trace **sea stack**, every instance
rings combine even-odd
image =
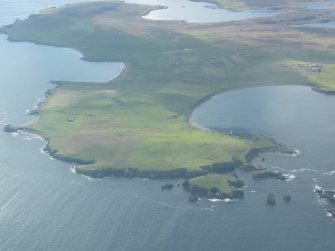
[[[291,196],[289,195],[284,195],[283,197],[284,201],[289,202],[291,201]]]
[[[267,198],[267,203],[270,205],[275,205],[276,203],[274,194],[272,192],[270,193],[269,194]]]

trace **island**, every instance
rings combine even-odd
[[[335,39],[335,29],[318,30],[293,26],[304,21],[313,10],[305,11],[299,8],[279,9],[276,16],[224,23],[198,24],[181,21],[152,21],[141,17],[162,7],[123,3],[115,0],[69,5],[59,8],[50,8],[40,13],[1,28],[1,32],[7,34],[12,41],[28,41],[40,44],[73,48],[81,52],[85,61],[123,61],[126,69],[116,79],[106,83],[78,83],[58,81],[56,88],[47,92],[47,99],[33,112],[40,117],[31,124],[17,129],[35,133],[45,138],[48,143],[45,150],[53,157],[76,164],[75,172],[94,177],[109,176],[159,178],[185,178],[184,187],[193,195],[214,198],[243,198],[243,184],[233,172],[243,166],[251,170],[250,162],[260,151],[289,151],[285,147],[262,135],[242,136],[202,129],[188,120],[194,108],[215,94],[234,89],[265,85],[293,84],[308,85],[321,92],[330,93],[335,90]],[[222,5],[228,2],[230,8],[239,10],[261,5],[261,1],[218,1]],[[252,170],[256,178],[273,177],[284,180],[282,174],[264,170]],[[309,22],[319,22],[327,13],[308,18]],[[7,125],[5,130],[12,133],[17,128]],[[315,64],[318,70],[312,70]],[[290,1],[283,1],[283,6]]]

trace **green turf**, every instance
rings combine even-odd
[[[192,186],[196,185],[198,186],[209,190],[214,187],[218,188],[221,191],[226,193],[230,193],[234,190],[236,190],[237,189],[229,185],[229,181],[234,181],[238,179],[234,176],[229,174],[207,174],[207,175],[199,177],[194,178],[189,180],[189,184]]]

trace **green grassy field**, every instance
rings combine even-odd
[[[81,170],[117,169],[137,168],[141,170],[162,171],[183,168],[190,170],[199,170],[200,166],[206,165],[216,162],[229,162],[233,157],[244,161],[245,154],[252,148],[273,147],[273,142],[261,136],[250,139],[244,139],[228,135],[200,130],[191,126],[188,120],[189,113],[202,101],[214,94],[229,89],[271,84],[294,84],[317,85],[328,90],[334,90],[332,67],[330,63],[334,58],[334,53],[323,47],[310,47],[301,42],[297,45],[303,35],[307,38],[317,35],[297,34],[294,30],[274,31],[267,27],[254,30],[257,25],[249,23],[244,24],[242,32],[240,24],[229,27],[222,25],[191,25],[181,22],[157,22],[140,19],[143,15],[154,7],[129,5],[118,2],[82,4],[50,11],[13,24],[1,29],[13,40],[26,41],[75,48],[83,53],[85,59],[95,61],[124,61],[128,68],[119,78],[106,84],[90,83],[71,83],[63,82],[39,108],[40,119],[29,126],[49,139],[50,146],[62,155],[88,160],[94,160],[95,164],[78,166]],[[296,61],[315,61],[325,64],[325,70],[315,78],[299,71],[291,65]],[[277,39],[285,40],[285,46],[279,46]],[[266,33],[269,39],[259,39]],[[319,40],[326,44],[330,41]]]
[[[229,184],[229,181],[234,181],[238,179],[234,176],[232,175],[222,174],[207,174],[209,175],[194,178],[189,180],[190,185],[192,186],[196,185],[198,186],[209,190],[214,187],[218,188],[221,191],[223,191],[227,193],[230,193],[236,189]]]

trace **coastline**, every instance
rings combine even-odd
[[[200,171],[192,170],[187,170],[187,168],[177,168],[172,170],[154,171],[138,170],[135,166],[134,168],[120,169],[114,168],[112,167],[103,169],[87,170],[81,169],[80,166],[94,164],[96,160],[87,160],[68,156],[61,154],[50,146],[48,137],[43,134],[42,132],[29,128],[29,126],[22,126],[18,127],[10,125],[7,125],[1,130],[8,133],[15,132],[20,132],[20,131],[33,134],[43,138],[46,142],[46,146],[42,150],[53,158],[75,165],[74,170],[77,173],[93,178],[101,178],[110,176],[132,178],[136,177],[154,179],[177,179],[175,178],[189,179],[206,175],[214,172],[208,171],[212,167],[201,167]],[[188,121],[191,126],[201,130],[208,131],[213,133],[226,134],[241,138],[246,138],[255,135],[264,137],[273,142],[274,146],[259,148],[250,148],[245,155],[245,162],[242,164],[250,164],[253,159],[261,153],[268,152],[275,152],[293,155],[295,152],[286,146],[275,141],[275,140],[264,135],[254,134],[230,134],[225,132],[202,127],[194,122],[191,118],[191,116],[194,110],[188,115]],[[206,100],[198,103],[200,105],[207,100],[217,95],[228,92],[249,88],[272,86],[278,86],[277,84],[263,85],[258,84],[258,85],[231,89],[222,91],[206,98]],[[52,94],[58,87],[62,85],[62,81],[51,81],[56,85],[55,88],[47,90],[45,93],[45,97],[38,105],[39,108]],[[121,72],[113,79],[110,82],[126,72],[127,68],[125,64]],[[31,110],[30,115],[33,116],[39,115],[38,109]],[[224,165],[228,163],[217,163],[213,162],[212,166],[219,164]],[[296,85],[294,84],[281,84],[284,85]],[[199,106],[195,106],[196,109]]]
[[[243,160],[243,157],[246,163],[250,163],[259,153],[267,151],[276,151],[285,153],[292,154],[292,151],[287,148],[286,146],[282,145],[279,144],[272,139],[269,138],[262,135],[258,135],[260,136],[260,139],[264,140],[260,143],[254,143],[257,141],[253,140],[252,136],[245,134],[247,135],[237,134],[229,134],[229,135],[234,137],[227,137],[228,140],[225,142],[229,142],[225,145],[227,147],[225,148],[218,148],[218,145],[215,145],[216,139],[215,140],[211,138],[212,139],[211,143],[214,143],[209,147],[205,148],[201,148],[196,145],[197,149],[201,149],[202,153],[203,151],[206,159],[205,163],[202,159],[201,161],[196,161],[194,165],[194,163],[190,164],[190,160],[189,162],[183,162],[183,160],[179,162],[175,163],[173,163],[174,165],[167,166],[165,165],[161,165],[162,169],[157,168],[157,163],[151,166],[151,170],[147,170],[146,168],[148,167],[145,165],[149,163],[145,162],[141,162],[135,161],[129,164],[129,162],[124,162],[127,163],[122,166],[121,167],[117,161],[114,164],[113,160],[114,161],[113,159],[112,162],[102,162],[104,163],[100,164],[94,166],[91,164],[98,163],[100,159],[95,156],[97,155],[89,155],[92,157],[87,157],[88,159],[77,158],[72,156],[80,156],[85,158],[87,155],[80,153],[74,152],[76,153],[71,152],[67,152],[69,156],[64,155],[58,152],[57,149],[66,153],[66,147],[64,148],[58,147],[60,146],[53,143],[56,141],[52,141],[55,148],[53,150],[50,144],[50,141],[47,136],[43,136],[43,131],[46,133],[49,131],[44,131],[43,129],[45,128],[41,127],[34,127],[41,131],[34,130],[30,130],[29,125],[26,127],[18,127],[17,130],[21,130],[36,134],[43,137],[44,138],[47,142],[46,146],[44,149],[44,151],[54,158],[57,159],[70,163],[80,165],[75,168],[75,172],[79,173],[92,177],[98,178],[112,175],[115,176],[130,177],[128,178],[135,177],[144,177],[154,179],[158,178],[160,179],[169,178],[167,179],[174,178],[183,178],[187,179],[206,175],[209,173],[222,172],[220,171],[225,170],[225,165],[230,165],[232,161],[233,163],[234,161],[234,157],[236,157],[241,160]],[[139,101],[139,104],[142,104],[142,108],[146,109],[147,106],[150,102],[147,103],[147,99],[146,99],[149,95],[154,98],[153,99],[151,104],[158,105],[161,110],[157,109],[157,111],[161,111],[165,112],[169,115],[170,112],[175,114],[172,115],[178,115],[180,119],[181,121],[182,119],[182,125],[186,127],[191,128],[192,127],[198,129],[193,131],[206,131],[214,133],[218,133],[217,134],[213,136],[217,138],[223,137],[218,134],[228,134],[225,132],[221,132],[217,130],[213,130],[208,128],[204,128],[198,125],[193,121],[192,122],[191,116],[194,110],[195,109],[204,102],[209,99],[217,95],[221,94],[225,92],[239,90],[237,89],[253,88],[262,86],[268,86],[289,85],[305,85],[301,83],[297,84],[282,84],[284,81],[279,81],[283,78],[277,78],[277,79],[271,75],[271,76],[266,75],[262,77],[266,80],[262,81],[261,82],[262,78],[259,77],[259,76],[257,71],[254,72],[256,73],[252,72],[254,78],[249,81],[252,83],[244,82],[249,80],[249,78],[247,78],[242,81],[240,81],[244,79],[242,78],[236,84],[241,86],[239,87],[234,87],[227,85],[225,86],[227,87],[221,86],[217,86],[213,85],[211,90],[208,86],[208,89],[204,88],[206,92],[201,92],[201,94],[196,94],[199,96],[196,96],[192,97],[191,93],[189,93],[185,91],[183,99],[179,99],[181,100],[180,107],[178,106],[175,107],[174,104],[169,103],[165,100],[163,101],[167,103],[164,103],[160,104],[159,102],[155,103],[158,100],[160,100],[160,98],[165,97],[165,98],[170,97],[167,95],[173,95],[171,96],[177,99],[175,100],[180,101],[176,98],[181,98],[179,97],[181,96],[175,95],[174,91],[178,93],[178,89],[174,86],[170,86],[171,88],[170,90],[167,84],[165,90],[163,86],[164,85],[160,86],[160,89],[155,89],[156,87],[157,81],[158,80],[154,79],[154,83],[151,83],[152,79],[148,79],[144,77],[141,79],[139,78],[142,82],[139,83],[143,85],[141,87],[143,90],[143,87],[148,87],[148,92],[143,94],[145,98],[143,103],[143,100],[135,100],[137,101],[131,104],[134,104]],[[28,41],[35,44],[40,45],[52,46],[57,47],[67,48],[71,48],[81,53],[82,57],[81,59],[84,60],[94,62],[104,62],[109,61],[105,59],[108,58],[104,56],[105,54],[98,54],[100,53],[95,54],[92,52],[100,52],[98,51],[88,51],[89,53],[82,48],[83,52],[82,53],[80,49],[80,44],[75,44],[77,43],[72,44],[67,41],[65,36],[64,39],[66,40],[62,40],[58,42],[55,42],[55,40],[51,40],[49,43],[48,40],[42,39],[43,40],[38,40],[38,36],[36,37],[33,36],[32,38],[25,39],[24,36],[25,33],[23,33],[23,37],[19,35],[18,37],[15,37],[15,33],[11,35],[7,34],[11,34],[10,32],[6,33],[6,29],[1,29],[0,31],[8,35],[8,39],[10,41],[16,42],[19,41]],[[189,81],[190,76],[188,76],[193,74],[190,73],[195,73],[194,69],[199,69],[197,68],[187,68],[189,67],[193,64],[190,63],[190,65],[186,64],[185,65],[185,69],[181,68],[182,72],[180,74],[178,79],[177,80],[178,85],[182,86],[187,89],[186,87],[189,87],[189,84],[197,84],[197,81],[193,81],[191,78],[192,81]],[[162,63],[162,64],[158,66],[166,67],[167,66],[171,68],[167,68],[172,72],[170,73],[178,73],[180,69],[179,63],[179,59],[177,60],[173,57],[178,55],[179,53],[172,51],[174,56],[168,57],[163,61],[157,63]],[[123,66],[123,67],[118,75],[116,76],[111,80],[107,82],[106,82],[108,86],[113,84],[115,80],[116,79],[122,75],[124,76],[128,72],[128,68],[129,66],[133,68],[135,68],[136,67],[138,62],[138,58],[132,58],[124,61],[128,62],[126,63],[122,62]],[[228,60],[233,65],[229,65],[232,67],[236,67],[232,69],[238,69],[238,67],[245,67],[246,62],[245,61],[244,56],[240,58],[235,60],[233,56],[241,56],[240,54],[238,55],[230,55],[230,53],[229,53],[225,56],[224,60]],[[158,43],[155,39],[153,42],[157,43],[157,44],[162,47],[158,47],[159,51],[158,56],[162,55],[161,51],[164,52],[169,53],[165,55],[170,55],[171,51],[167,50],[170,49],[174,49],[176,48],[171,48],[165,49],[167,48],[166,44],[160,44],[162,38],[166,38],[166,34],[168,34],[169,39],[170,38],[172,33],[170,31],[165,34],[166,33],[161,33],[165,36],[159,36],[158,39]],[[214,64],[208,64],[204,63],[202,59],[197,57],[194,57],[196,58],[191,60],[195,60],[196,64],[196,66],[200,69],[207,67],[211,68],[216,69],[215,67],[225,67],[225,65],[221,66],[223,65],[218,66]],[[46,95],[46,99],[42,100],[38,107],[40,108],[42,104],[44,104],[49,97],[50,99],[50,96],[55,95],[55,93],[58,87],[62,85],[62,81],[53,81],[53,83],[57,85],[54,89],[48,90],[47,89]],[[199,152],[195,151],[191,151],[196,148],[187,148],[188,152],[192,152],[193,156],[188,156],[185,151],[184,155],[184,159],[191,159],[192,161],[198,157],[199,156]],[[177,128],[177,133],[173,130],[171,134],[167,134],[163,136],[171,136],[171,135],[177,138],[181,135],[184,136],[182,133],[186,134],[184,128]],[[235,151],[236,152],[230,151],[232,145],[230,140],[236,140],[234,141],[244,142],[238,147],[239,152]],[[162,149],[160,153],[165,157],[166,154],[168,159],[170,157],[174,158],[177,155],[173,152],[176,155],[167,155],[169,153],[169,148],[163,148]],[[121,133],[117,132],[117,137],[115,137],[116,141],[115,142],[120,139],[120,142],[124,143],[126,141],[119,138],[124,136],[122,132]],[[149,158],[154,159],[155,157],[159,159],[161,157],[157,157],[157,153],[155,151],[155,155],[143,155],[143,158]],[[208,158],[212,155],[207,154],[209,153],[217,150],[218,149],[222,150],[214,157]],[[194,42],[196,41],[192,40],[191,41],[192,36],[187,36],[187,39],[183,40],[185,43]],[[199,135],[204,139],[212,137],[212,136],[208,134],[202,133],[202,135]],[[135,79],[133,75],[132,77],[134,78],[126,78],[126,82],[127,80],[131,82],[136,81],[136,77]],[[31,115],[38,115],[38,109],[31,111]],[[204,48],[207,48],[208,44],[206,43],[203,43],[199,44],[195,44],[198,46],[207,46]],[[106,150],[107,155],[109,156],[111,152],[114,153],[110,149]],[[128,128],[128,131],[125,133],[131,132],[127,135],[129,135],[133,132],[131,130],[134,128]],[[82,134],[78,136],[78,139],[82,139],[86,136]],[[127,128],[126,126],[127,124],[126,123],[122,124],[121,122],[121,128]],[[161,128],[165,128],[166,124],[165,125],[163,121],[162,126],[160,123],[158,127],[161,126]],[[196,144],[194,143],[199,143],[199,141],[191,141],[191,145]],[[126,96],[126,97],[125,101],[127,98],[132,101],[134,101],[132,99],[133,97]],[[185,51],[185,47],[178,47],[178,49]],[[184,137],[185,138],[181,138],[180,142],[187,142],[182,140],[188,140]],[[165,80],[167,83],[171,81],[169,75],[167,80]],[[311,82],[307,82],[306,86],[312,86]],[[63,122],[68,120],[64,119],[64,120],[56,120],[53,122],[63,121]],[[129,41],[132,41],[133,37],[129,35]],[[216,76],[216,75],[213,76],[209,74],[207,77],[212,78]],[[226,82],[230,83],[235,83],[230,80],[230,82],[229,81],[229,77],[227,81],[226,79]],[[264,63],[265,62],[261,61],[259,63],[261,67]],[[138,38],[136,37],[138,40],[143,42],[141,39],[142,35]],[[154,119],[160,119],[162,122],[161,117],[154,117]],[[152,86],[150,86],[150,84],[155,84],[155,88],[152,88]],[[148,80],[149,80],[149,85],[148,86],[145,85]],[[53,135],[52,133],[47,135],[51,136],[50,137],[50,139],[51,139]],[[67,138],[64,138],[62,142],[66,142]],[[159,78],[158,82],[161,81],[161,76],[158,76]],[[105,135],[103,136],[105,136],[110,132],[105,131]],[[134,138],[130,138],[131,140],[136,139],[134,136],[130,136]],[[116,147],[120,147],[121,144],[116,144]],[[151,151],[147,151],[149,152],[145,152],[146,154],[151,153],[153,152]],[[130,115],[136,115],[130,113],[129,117],[135,117]],[[142,131],[138,131],[143,135],[147,135],[142,133],[144,132]],[[173,141],[175,141],[171,144],[176,145],[176,141],[172,140]],[[157,56],[156,58],[150,58],[149,56],[149,59],[156,60]],[[217,77],[222,77],[220,72]],[[120,48],[125,48],[123,47],[123,42],[122,40],[122,45]],[[256,80],[260,80],[260,82],[253,82]],[[161,141],[158,142],[162,143],[166,143],[167,142]],[[127,46],[129,47],[124,47],[127,48],[133,48],[128,45]],[[65,81],[63,81],[63,85],[64,84],[68,83]],[[175,120],[175,122],[176,124],[180,121]],[[207,165],[205,166],[198,165],[200,164],[204,165],[204,163]],[[275,66],[274,70],[278,70],[277,66],[276,68]],[[215,160],[219,161],[223,161],[221,162],[214,162]],[[115,168],[118,164],[120,168]],[[147,47],[142,45],[145,50]],[[112,97],[109,96],[105,97],[107,98],[107,99]],[[188,101],[192,99],[193,98],[192,102],[192,103]],[[88,145],[92,144],[89,140]],[[140,68],[139,68],[136,70],[144,70]],[[138,166],[140,168],[132,167],[134,166]],[[100,57],[103,60],[99,60],[99,55]],[[118,155],[121,156],[129,156],[127,155]],[[121,85],[125,83],[121,81]],[[141,110],[141,112],[145,112],[145,110]],[[155,137],[156,135],[148,135]],[[111,149],[117,150],[119,149],[112,148]],[[140,55],[136,55],[139,56],[143,56],[141,53]],[[120,59],[120,56],[115,57]],[[150,145],[153,146],[157,146],[154,144]],[[155,90],[154,92],[153,93],[150,91]],[[212,93],[209,93],[213,91],[214,91],[216,92]],[[191,97],[189,99],[185,98],[187,97]],[[70,122],[74,122],[71,118],[72,121],[67,121]],[[68,127],[69,124],[64,125]],[[267,147],[260,147],[262,146],[269,146]],[[167,144],[163,146],[165,147],[168,145]],[[151,29],[150,32],[154,32]],[[175,44],[179,46],[179,43]],[[71,84],[73,83],[71,82],[67,82]],[[92,108],[96,109],[96,106]],[[152,120],[153,123],[156,120]],[[75,134],[75,131],[73,131],[73,134]],[[164,140],[164,137],[160,139]],[[149,125],[147,123],[145,126]],[[104,137],[102,141],[106,140],[104,139]],[[250,148],[254,146],[256,147],[252,148]],[[159,162],[157,160],[156,158],[156,162]],[[198,60],[200,61],[198,63],[197,59]],[[179,40],[180,38],[178,34]],[[120,47],[116,47],[114,48],[118,48]],[[106,53],[106,51],[102,52]],[[165,68],[161,68],[159,69],[163,69]],[[235,80],[235,76],[233,79]],[[209,82],[213,82],[211,81],[209,80]],[[121,98],[125,98],[123,97],[121,96]],[[203,140],[201,144],[204,142]],[[244,153],[244,157],[242,156]],[[238,164],[242,164],[244,163],[240,163]],[[233,168],[237,168],[239,167],[235,167]],[[116,84],[120,84],[120,81],[119,83]],[[156,110],[152,110],[155,111],[156,113]],[[170,119],[172,118],[167,117]],[[157,135],[159,136],[161,136],[162,135]],[[224,156],[222,155],[227,154]],[[173,37],[175,37],[174,34]],[[116,45],[119,46],[119,44]],[[147,61],[150,62],[150,60]],[[149,66],[151,66],[150,63]],[[281,71],[278,72],[281,73]],[[129,107],[126,108],[129,109]],[[107,111],[110,112],[110,110]],[[148,122],[148,121],[149,120],[145,121]],[[128,145],[125,146],[128,147]],[[158,163],[158,164],[162,164],[160,163]],[[123,21],[125,20],[120,20]],[[7,29],[9,28],[8,26]],[[186,37],[181,37],[184,38]],[[203,47],[198,47],[201,48]],[[157,61],[152,61],[155,62]],[[217,78],[220,79],[222,78]],[[273,80],[275,81],[270,81]],[[249,86],[244,86],[247,85]],[[214,90],[219,90],[217,91]],[[159,95],[156,94],[158,93]],[[136,111],[138,110],[133,110]],[[151,118],[150,116],[149,119]],[[150,124],[150,119],[149,122]],[[136,125],[136,120],[135,123]],[[253,134],[256,135],[258,134]]]
[[[335,91],[321,89],[318,85],[314,84],[306,83],[308,84],[290,83],[285,84],[281,83],[274,83],[268,82],[270,83],[253,83],[249,85],[239,87],[231,88],[220,90],[209,95],[198,101],[194,104],[192,106],[187,116],[187,120],[192,126],[192,127],[207,131],[219,132],[217,131],[213,130],[199,125],[192,120],[192,114],[196,108],[197,109],[201,104],[205,103],[214,97],[225,93],[241,90],[260,87],[264,87],[283,86],[295,86],[308,87],[312,89],[314,91],[321,94],[328,95],[335,95]],[[220,132],[221,133],[229,134],[229,132]]]

